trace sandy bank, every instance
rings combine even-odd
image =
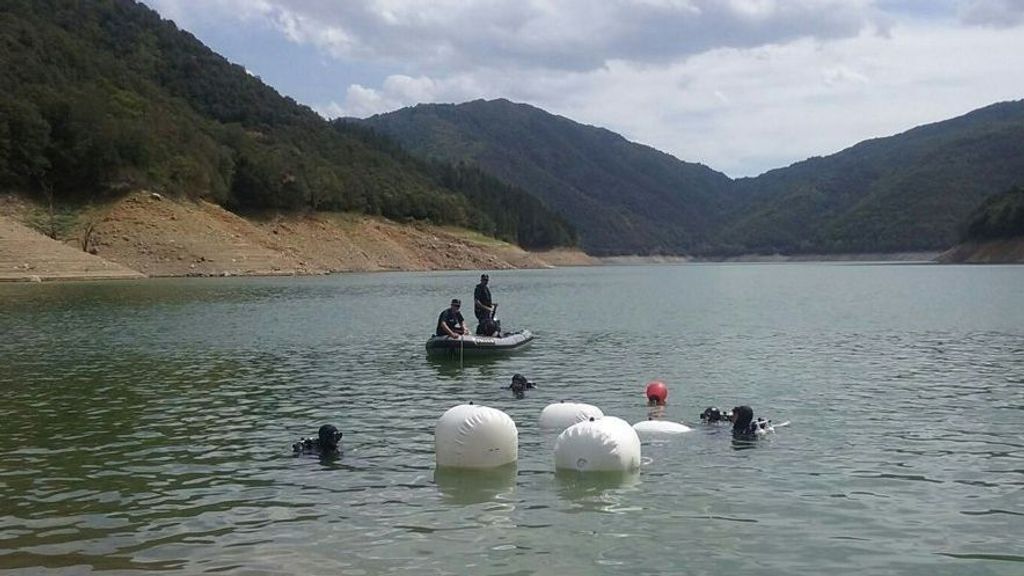
[[[977,243],[973,242],[961,244],[941,254],[937,259],[941,263],[993,264],[1024,263],[1024,237]]]
[[[932,262],[940,253],[936,251],[922,252],[863,253],[831,254],[762,255],[754,254],[717,259],[704,259],[700,261],[727,262]]]
[[[293,214],[259,214],[242,217],[209,202],[173,199],[141,191],[109,205],[80,210],[62,230],[58,242],[22,225],[46,217],[43,209],[13,195],[0,196],[0,219],[4,222],[0,238],[0,280],[85,279],[154,276],[280,275],[397,270],[477,269],[484,270],[595,264],[594,260],[579,251],[565,250],[536,253],[465,230],[416,224],[399,224],[385,219],[353,214],[325,213]],[[89,254],[80,249],[88,225],[92,225]]]
[[[784,255],[780,254],[765,255],[759,254],[749,254],[727,257],[697,257],[675,256],[622,256],[600,257],[599,261],[604,264],[617,265],[638,265],[676,263],[733,263],[812,262],[931,262],[938,256],[939,252],[900,252],[894,253],[819,254]]]
[[[90,254],[43,235],[9,218],[0,215],[0,281],[29,281],[121,279],[140,278],[145,277],[135,270]]]

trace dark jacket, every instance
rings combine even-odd
[[[477,319],[490,317],[491,311],[485,308],[481,308],[478,303],[488,307],[492,306],[492,298],[488,286],[482,282],[476,286],[474,292],[474,312]]]
[[[464,325],[464,319],[460,312],[458,311],[453,312],[451,308],[446,308],[439,316],[436,328],[435,335],[440,336],[446,336],[447,332],[442,327],[443,322],[446,324],[454,331],[459,333]]]

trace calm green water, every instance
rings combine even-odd
[[[96,571],[264,574],[724,574],[1024,574],[1024,267],[798,264],[590,268],[491,273],[504,327],[529,327],[539,335],[533,347],[513,357],[459,368],[426,360],[422,344],[449,298],[470,299],[476,273],[350,275],[321,278],[183,280],[0,287],[0,568],[24,574],[78,574]],[[640,392],[652,377],[670,384],[668,418],[693,423],[704,406],[749,403],[757,414],[794,423],[753,448],[734,443],[725,428],[697,428],[677,441],[644,445],[644,466],[638,478],[613,485],[554,476],[550,441],[535,425],[542,406],[560,399],[587,401],[632,422],[647,418]],[[478,479],[433,477],[433,426],[444,409],[468,399],[508,411],[520,428],[520,461],[515,476]],[[346,452],[337,462],[291,455],[290,443],[329,421],[345,432]],[[519,402],[504,390],[514,372],[523,372],[541,386]]]

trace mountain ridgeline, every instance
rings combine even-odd
[[[0,190],[28,191],[59,204],[81,203],[145,188],[209,199],[238,211],[275,209],[350,211],[468,227],[533,249],[575,244],[575,229],[533,196],[485,174],[476,167],[425,162],[409,155],[393,142],[362,127],[327,122],[310,109],[282,96],[238,65],[231,64],[175,25],[134,0],[7,0],[0,4]]]
[[[739,250],[755,252],[787,251],[798,252],[884,252],[918,250],[942,250],[956,243],[964,222],[984,199],[1024,182],[1024,101],[994,104],[953,119],[915,128],[896,136],[865,141],[829,157],[811,159],[749,179],[737,181],[739,191],[750,199],[742,214],[720,233],[722,241],[734,242]]]
[[[681,161],[650,148],[630,142],[606,130],[579,124],[526,105],[499,100],[450,105],[422,105],[368,118],[364,123],[401,141],[413,153],[450,162],[471,162],[539,197],[577,226],[584,248],[596,254],[657,253],[727,256],[748,253],[836,253],[941,250],[954,244],[967,216],[988,196],[1024,182],[1024,101],[1006,102],[980,109],[958,118],[921,127],[896,136],[867,141],[831,156],[814,158],[752,178],[733,180],[704,166]]]
[[[579,230],[584,249],[596,255],[675,253],[702,249],[711,250],[714,232],[724,224],[735,209],[729,178],[702,165],[683,162],[654,149],[633,143],[610,131],[580,124],[527,105],[502,100],[490,101],[479,100],[458,105],[421,105],[370,118],[364,123],[402,142],[411,152],[437,161],[470,163],[533,194],[569,220]]]

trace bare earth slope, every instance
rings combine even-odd
[[[991,264],[999,264],[1024,263],[1024,238],[1011,238],[1013,239],[995,240],[984,242],[970,242],[961,244],[941,254],[936,260],[942,263]]]
[[[116,263],[108,261],[47,237],[9,218],[0,215],[0,281],[11,280],[41,281],[46,280],[104,279],[142,278],[142,274]]]
[[[91,259],[154,276],[200,276],[317,274],[351,271],[459,269],[499,269],[594,264],[593,260],[578,251],[558,251],[545,255],[529,253],[515,246],[466,231],[422,225],[402,225],[384,219],[352,214],[322,213],[300,214],[263,214],[246,219],[205,201],[175,200],[141,191],[113,204],[79,214],[79,222],[94,222],[90,245],[99,257]],[[11,252],[33,253],[44,259],[55,249],[43,244],[29,248],[0,239],[0,254]],[[28,279],[33,272],[18,267],[18,258],[0,260],[0,276],[9,279]],[[83,224],[70,231],[65,241],[79,245]],[[86,258],[90,255],[37,234],[41,238]],[[21,206],[20,217],[26,219],[27,209]],[[71,274],[76,278],[93,277],[86,274]],[[56,267],[52,278],[63,277]],[[7,200],[8,208],[17,203]]]

